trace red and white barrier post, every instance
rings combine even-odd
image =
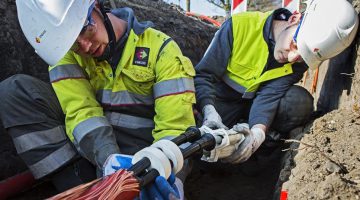
[[[283,0],[282,2],[282,6],[283,8],[287,8],[288,10],[292,12],[297,11],[299,11],[300,5],[300,0]]]
[[[247,11],[247,0],[232,0],[231,7],[231,15],[238,13],[245,12]]]

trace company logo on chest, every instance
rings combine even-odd
[[[149,58],[150,48],[142,47],[136,47],[135,52],[134,58],[133,61],[133,65],[144,66],[142,67],[147,67],[148,62]]]

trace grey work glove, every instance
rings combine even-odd
[[[232,128],[233,130],[238,132],[244,134],[245,138],[245,139],[232,154],[228,157],[221,160],[222,162],[235,164],[244,162],[248,160],[251,156],[260,146],[264,141],[265,139],[265,133],[262,129],[257,127],[253,127],[252,129],[249,129],[249,125],[245,123],[240,123],[242,124],[237,124]]]
[[[203,125],[204,125],[210,128],[214,129],[218,129],[223,128],[227,130],[229,129],[222,123],[222,120],[220,116],[215,109],[215,107],[214,106],[209,104],[210,105],[205,105],[202,111],[204,116]]]

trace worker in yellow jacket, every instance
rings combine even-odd
[[[2,104],[1,115],[5,126],[12,137],[18,152],[37,179],[52,174],[68,183],[62,190],[84,182],[80,180],[73,184],[61,173],[53,173],[57,171],[73,171],[73,165],[63,170],[64,166],[72,161],[78,154],[87,159],[77,163],[84,163],[88,161],[97,167],[99,171],[117,164],[122,168],[118,153],[131,155],[158,140],[177,136],[191,126],[195,125],[192,107],[195,101],[193,77],[195,73],[191,62],[187,57],[183,56],[179,47],[169,36],[152,28],[152,22],[138,22],[130,8],[122,8],[109,11],[104,8],[103,3],[92,0],[88,1],[46,1],[32,0],[17,0],[18,15],[21,27],[25,35],[40,57],[50,65],[49,69],[50,79],[53,90],[45,83],[27,75],[15,75],[1,83]]]
[[[215,35],[203,58],[195,68],[197,73],[195,78],[196,94],[198,105],[204,116],[203,125],[214,128],[231,128],[244,134],[246,139],[239,146],[229,157],[222,159],[222,162],[234,164],[243,163],[251,158],[260,163],[269,158],[269,146],[281,137],[286,138],[288,133],[293,129],[307,122],[313,110],[313,98],[303,87],[293,85],[300,81],[304,73],[308,68],[315,69],[325,60],[337,55],[350,45],[355,37],[358,27],[358,16],[352,5],[347,0],[334,0],[330,3],[326,0],[309,0],[305,13],[296,12],[292,13],[283,7],[269,12],[247,12],[236,14],[226,21]],[[267,154],[261,158],[251,156],[259,149]],[[280,134],[273,134],[273,130]]]
[[[235,14],[226,21],[222,25],[215,35],[202,60],[197,64],[195,81],[197,102],[197,106],[204,116],[203,125],[214,128],[228,128],[243,134],[245,138],[231,155],[222,159],[217,163],[199,163],[203,170],[213,169],[226,170],[226,173],[239,170],[248,175],[258,175],[267,170],[275,167],[280,156],[282,139],[288,138],[291,130],[309,121],[313,108],[313,98],[306,89],[295,85],[300,81],[307,68],[316,69],[321,62],[338,54],[351,44],[356,35],[358,27],[358,14],[350,3],[345,0],[308,0],[307,9],[303,14],[299,12],[291,12],[285,8],[281,8],[268,12],[246,12]],[[229,150],[223,148],[224,154]],[[217,154],[222,154],[220,149]]]

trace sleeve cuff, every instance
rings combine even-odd
[[[250,128],[257,124],[261,124],[267,127],[268,128],[269,128],[271,124],[270,125],[270,120],[268,118],[264,117],[254,117],[256,118],[249,119],[249,126]]]
[[[101,169],[104,163],[108,157],[109,156],[112,154],[116,154],[121,152],[120,151],[119,148],[117,144],[110,143],[105,145],[104,145],[97,149],[96,150],[96,156],[95,160],[98,167]]]
[[[199,107],[200,105],[199,109],[199,113],[200,112],[203,110],[204,106],[209,105],[213,105],[215,108],[215,102],[214,100],[210,98],[206,98],[199,102]]]

